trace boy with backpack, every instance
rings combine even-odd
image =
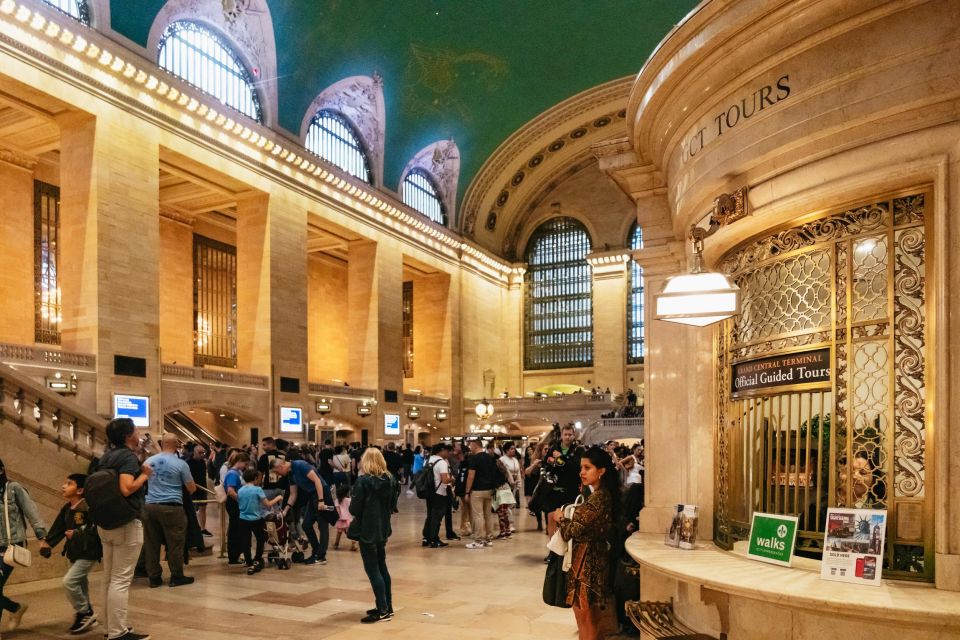
[[[91,628],[97,620],[94,614],[89,596],[88,574],[102,558],[102,547],[96,526],[89,520],[89,508],[83,497],[85,482],[88,477],[84,474],[70,474],[61,487],[63,498],[67,500],[50,529],[45,539],[40,542],[40,555],[49,559],[53,549],[65,539],[63,553],[72,564],[62,580],[69,601],[75,610],[74,624],[68,629],[71,634],[80,634]]]

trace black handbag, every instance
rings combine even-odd
[[[564,556],[551,553],[546,569],[542,595],[544,603],[551,606],[569,609],[570,605],[566,604],[567,592],[567,573],[562,570]]]

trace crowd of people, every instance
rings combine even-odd
[[[8,480],[0,461],[0,493],[7,518],[0,522],[0,553],[11,545],[24,545],[27,522],[40,541],[40,553],[47,558],[60,543],[71,566],[62,583],[76,616],[69,632],[87,632],[98,620],[91,603],[87,576],[99,561],[105,568],[101,620],[108,640],[145,640],[149,635],[135,631],[128,617],[129,588],[135,576],[146,577],[150,588],[184,586],[195,581],[184,572],[193,554],[208,553],[207,505],[220,501],[227,516],[226,549],[227,565],[242,565],[251,576],[264,569],[268,523],[285,525],[294,541],[304,540],[303,553],[292,559],[306,565],[325,565],[332,527],[336,530],[335,548],[345,535],[359,553],[376,602],[361,622],[374,623],[393,616],[391,581],[386,562],[386,545],[403,486],[427,501],[422,533],[422,546],[437,549],[463,539],[466,549],[482,550],[517,534],[517,512],[526,507],[548,538],[556,532],[574,545],[566,603],[574,608],[582,638],[600,638],[606,616],[617,607],[610,600],[624,540],[636,527],[636,519],[643,502],[643,443],[629,449],[614,442],[587,450],[577,442],[574,427],[556,428],[546,440],[522,448],[510,439],[442,442],[429,447],[314,444],[299,445],[270,437],[244,448],[179,442],[174,434],[165,434],[158,443],[139,436],[130,419],[118,418],[107,424],[108,450],[91,464],[87,474],[70,474],[62,484],[64,506],[48,530],[24,487]],[[15,567],[0,562],[0,614],[8,613],[8,630],[17,628],[27,607],[3,596],[3,586]],[[589,497],[567,518],[560,509],[583,493]],[[161,550],[164,546],[168,577],[164,579]]]

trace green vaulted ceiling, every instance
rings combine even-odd
[[[347,76],[382,74],[387,114],[384,185],[395,189],[404,166],[416,152],[433,141],[453,137],[461,150],[460,196],[488,156],[513,132],[544,110],[579,92],[612,79],[637,73],[658,42],[697,4],[694,0],[268,0],[277,44],[279,108],[279,126],[297,135],[305,111],[319,91]],[[112,29],[146,47],[149,30],[165,0],[110,0]]]

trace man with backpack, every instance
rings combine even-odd
[[[433,454],[428,460],[417,479],[417,490],[418,496],[424,494],[427,504],[427,514],[423,529],[423,546],[434,548],[445,547],[449,545],[439,539],[440,526],[449,505],[450,497],[450,490],[454,480],[449,471],[447,460],[449,453],[449,446],[439,442],[432,449]]]
[[[108,640],[149,640],[150,635],[135,633],[128,623],[128,607],[129,589],[143,542],[142,512],[144,505],[144,486],[153,471],[149,465],[140,463],[135,451],[140,442],[133,421],[129,418],[115,418],[106,425],[106,435],[111,448],[100,460],[97,471],[88,477],[85,484],[85,494],[91,519],[99,528],[103,548],[104,586],[104,625]]]

